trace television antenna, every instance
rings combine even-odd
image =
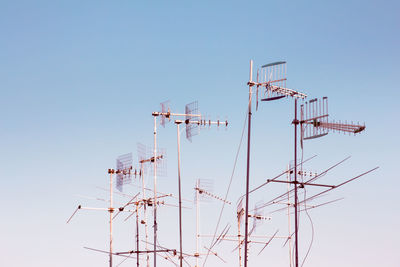
[[[213,184],[212,180],[204,179],[197,179],[194,190],[195,190],[196,215],[196,251],[194,255],[196,258],[196,263],[195,267],[199,267],[199,258],[201,254],[199,250],[199,243],[201,235],[200,232],[200,222],[199,224],[200,216],[200,200],[205,202],[210,201],[214,199],[221,201],[227,204],[231,204],[231,202],[224,199],[212,193]],[[217,253],[211,251],[211,248],[203,247],[209,252],[224,261]]]
[[[161,123],[160,121],[161,126],[165,127],[165,123],[170,121],[172,116],[187,116],[187,114],[176,114],[178,113],[172,114],[170,111],[169,105],[169,101],[165,101],[160,104],[162,111],[152,112],[153,120],[154,118],[153,134],[154,138],[153,157],[155,159],[157,158],[157,117],[161,116]],[[153,205],[153,214],[154,220],[153,224],[154,236],[154,240],[153,244],[154,250],[154,267],[156,267],[157,261],[157,256],[156,252],[157,244],[157,205]],[[154,186],[154,200],[156,204],[157,202],[157,161],[155,160],[153,166]],[[198,116],[196,115],[189,115],[192,116]]]
[[[303,140],[306,140],[318,138],[327,135],[329,131],[358,134],[366,129],[365,124],[363,125],[344,122],[329,122],[328,117],[329,117],[328,108],[328,98],[324,96],[321,100],[316,98],[306,102],[301,105],[300,115],[301,133],[301,148],[303,145]]]
[[[179,230],[180,250],[180,254],[179,258],[180,262],[180,267],[184,266],[183,265],[183,258],[182,253],[183,249],[182,240],[182,209],[181,186],[180,161],[180,124],[185,124],[186,138],[191,142],[193,137],[199,133],[199,126],[207,126],[215,125],[220,126],[225,125],[227,128],[228,122],[226,121],[222,121],[218,120],[216,121],[206,120],[202,119],[202,115],[198,112],[198,102],[196,101],[190,103],[185,106],[185,113],[171,113],[169,106],[169,101],[161,102],[161,112],[154,112],[152,113],[155,119],[154,134],[156,135],[156,117],[161,115],[161,125],[165,128],[165,123],[170,121],[172,117],[183,117],[184,120],[180,119],[176,119],[175,123],[177,126],[177,138],[178,160],[178,175],[179,209]],[[156,143],[156,137],[154,139]],[[154,242],[156,244],[156,238]]]
[[[333,123],[328,123],[328,108],[327,99],[325,96],[321,102],[315,99],[311,100],[301,107],[301,122],[297,118],[297,97],[295,100],[295,110],[294,119],[292,123],[294,126],[294,181],[285,181],[273,179],[267,181],[270,182],[294,184],[294,197],[295,231],[294,233],[295,237],[295,266],[299,267],[298,256],[298,208],[300,203],[305,204],[305,202],[321,195],[329,191],[339,187],[377,169],[377,167],[337,185],[317,184],[311,182],[313,181],[321,176],[321,174],[317,175],[305,182],[300,182],[296,179],[298,174],[297,167],[297,128],[298,124],[301,124],[301,144],[303,140],[318,138],[327,135],[329,130],[334,130],[338,132],[348,132],[356,134],[364,130],[365,126],[351,124]],[[298,201],[298,188],[304,188],[304,186],[328,187],[328,189],[320,193],[306,199],[301,202]],[[271,200],[269,204],[274,203]],[[279,197],[282,197],[284,194]]]
[[[153,150],[140,143],[137,144],[138,156],[139,163],[141,167],[141,172],[144,174],[147,170],[147,163],[153,163],[152,173],[154,177],[153,204],[153,215],[154,221],[153,220],[154,241],[155,245],[157,238],[157,206],[158,202],[157,197],[157,173],[161,176],[166,175],[166,171],[165,156],[166,154],[164,149],[157,148],[156,135],[157,125],[156,120],[157,116],[153,115],[154,117],[154,145]],[[146,243],[147,241],[147,217],[146,208],[144,208],[145,215],[145,219]],[[156,266],[156,252],[157,248],[154,244],[153,248],[154,262],[154,266]],[[144,179],[142,179],[142,190],[144,194]],[[149,257],[147,254],[147,264],[149,264]],[[148,202],[144,206],[149,206]],[[146,250],[147,248],[147,243],[146,244]]]
[[[132,153],[128,153],[120,156],[116,159],[116,187],[121,193],[123,190],[123,185],[131,183],[132,179],[132,176],[135,176],[139,175],[138,171],[133,169],[132,162]]]
[[[249,82],[246,84],[249,86],[248,119],[247,161],[246,180],[245,212],[245,234],[244,247],[244,267],[247,267],[248,247],[248,235],[249,195],[250,165],[250,146],[251,126],[252,104],[252,91],[253,87],[256,87],[256,94],[257,98],[256,109],[258,108],[258,97],[259,89],[264,89],[266,97],[260,100],[263,101],[271,101],[280,99],[286,97],[291,97],[303,99],[306,98],[306,95],[292,89],[286,88],[286,61],[281,61],[263,65],[257,73],[257,77],[256,81],[253,81],[253,61],[250,59],[250,73]]]
[[[122,186],[125,182],[131,180],[132,168],[132,153],[126,154],[121,156],[117,158],[116,169],[108,169],[108,173],[110,177],[110,183],[109,192],[110,198],[109,202],[110,206],[107,208],[101,208],[83,207],[79,204],[77,208],[67,221],[69,223],[78,210],[82,209],[89,210],[101,210],[109,212],[109,266],[112,267],[113,245],[113,212],[116,210],[113,206],[113,174],[117,174],[117,184],[120,180],[120,187],[122,192]],[[135,197],[140,194],[138,193]]]

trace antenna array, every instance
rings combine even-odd
[[[130,153],[119,156],[116,161],[116,168],[115,172],[117,176],[116,181],[116,185],[117,189],[121,192],[123,191],[123,185],[131,183],[131,178],[132,174],[136,176],[137,172],[137,170],[133,171],[132,162],[132,153]]]
[[[328,120],[328,98],[323,96],[322,100],[316,98],[302,104],[300,112],[301,118],[301,134],[302,140],[306,140],[321,137],[327,135],[329,131],[345,132],[350,133],[356,134],[361,132],[365,129],[365,125],[353,124],[354,123],[330,122]]]
[[[144,163],[154,163],[153,148],[151,148],[143,144],[139,143],[137,143],[137,150],[138,160],[140,164],[143,164],[143,170],[144,174],[146,174],[148,170],[149,165]],[[156,166],[157,175],[160,176],[165,177],[167,176],[167,172],[166,149],[164,148],[157,148],[157,154],[156,159],[157,163]],[[150,174],[154,176],[154,168],[150,168]]]
[[[249,253],[248,248],[249,243],[263,244],[260,254],[274,238],[285,238],[289,243],[290,257],[295,257],[295,266],[298,267],[298,213],[305,210],[331,203],[339,199],[316,205],[307,205],[307,201],[311,201],[378,168],[370,170],[336,185],[318,184],[314,182],[332,168],[320,173],[298,170],[297,155],[297,127],[300,123],[301,148],[304,140],[313,139],[327,135],[329,131],[333,131],[357,134],[365,130],[365,125],[329,121],[328,106],[328,98],[313,99],[304,103],[300,108],[300,120],[297,119],[297,100],[307,98],[305,94],[286,87],[287,73],[286,62],[281,61],[263,65],[257,72],[257,79],[253,82],[253,62],[250,61],[250,78],[247,84],[249,88],[249,103],[246,190],[245,199],[241,197],[236,211],[238,228],[238,235],[227,236],[230,228],[229,224],[224,228],[216,240],[214,239],[218,230],[218,224],[210,247],[204,247],[208,252],[224,261],[218,254],[210,249],[223,240],[238,242],[240,267],[242,264],[242,247],[244,243],[244,266],[247,267]],[[107,170],[110,177],[110,199],[108,208],[90,208],[79,205],[68,221],[68,223],[79,209],[91,209],[108,211],[110,218],[110,236],[109,251],[95,250],[109,254],[109,263],[112,267],[112,256],[128,254],[127,259],[132,254],[136,253],[137,265],[139,267],[139,254],[146,254],[148,267],[149,267],[149,253],[154,253],[154,266],[156,267],[157,253],[172,253],[174,257],[179,253],[180,267],[184,261],[189,264],[183,257],[196,257],[196,267],[200,256],[198,240],[199,235],[199,200],[205,201],[215,199],[225,204],[232,203],[212,193],[212,180],[197,180],[195,188],[196,216],[196,252],[192,254],[183,254],[182,235],[182,210],[180,160],[180,125],[185,124],[186,139],[192,142],[192,137],[198,135],[202,126],[217,126],[228,125],[227,121],[213,121],[204,119],[199,112],[197,101],[187,104],[184,113],[171,113],[168,100],[160,104],[161,111],[152,113],[154,120],[154,146],[150,148],[138,143],[137,147],[140,170],[133,169],[132,153],[121,155],[116,160],[116,168]],[[292,165],[284,172],[253,190],[249,192],[250,168],[250,158],[251,108],[253,87],[256,87],[257,105],[258,109],[259,90],[263,92],[261,101],[271,101],[291,97],[295,99],[294,129],[294,160]],[[172,196],[172,194],[158,195],[156,184],[157,176],[166,176],[166,151],[157,147],[157,117],[160,117],[160,124],[163,128],[174,116],[182,118],[174,120],[177,127],[179,211],[179,228],[180,250],[168,249],[161,246],[157,240],[157,204],[169,205],[156,199]],[[136,250],[113,253],[112,220],[122,211],[132,212],[128,217],[136,213]],[[143,175],[151,164],[145,163],[153,163],[150,171],[154,178],[154,197],[146,199],[144,179],[142,180],[142,199],[138,198],[139,193],[118,210],[113,207],[112,175],[116,173],[116,188],[122,193],[124,185],[132,182],[132,176],[139,176],[143,179]],[[285,207],[274,211],[287,210],[288,214],[288,236],[277,237],[278,229],[266,242],[254,239],[265,236],[253,236],[260,222],[272,219],[263,215],[262,209],[272,204],[285,204]],[[249,194],[271,182],[287,184],[287,189],[285,193],[265,203],[256,204],[253,212],[249,214]],[[148,243],[146,206],[153,206],[154,212],[154,243]],[[145,224],[146,250],[139,251],[139,210],[143,206],[144,218],[140,223]],[[323,188],[320,192],[309,197],[304,196],[304,200],[299,201],[297,191],[307,186]],[[290,208],[294,208],[295,220],[295,231],[291,232],[290,219]],[[291,250],[291,236],[296,236],[293,254]],[[244,234],[240,234],[243,218],[245,222],[245,229]],[[124,210],[130,205],[136,205],[135,210]],[[248,219],[253,220],[253,225],[249,231]],[[154,245],[154,250],[147,250],[147,244]],[[287,174],[286,180],[276,180],[281,176]],[[178,266],[167,254],[165,258]],[[296,179],[299,174],[302,180]],[[242,207],[244,199],[246,207]],[[114,211],[119,211],[113,216]],[[293,197],[294,201],[289,201]]]

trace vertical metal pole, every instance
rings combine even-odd
[[[157,159],[156,161],[157,153],[157,143],[156,139],[157,135],[157,118],[158,117],[154,116],[154,160],[153,164],[154,168],[154,201],[153,205],[154,215],[154,221],[153,225],[154,229],[154,242],[153,246],[154,252],[154,267],[156,267],[157,257],[156,249],[157,243],[157,186],[156,188],[157,182],[156,184],[157,178]]]
[[[199,260],[199,189],[200,183],[198,179],[196,182],[196,219],[196,255],[196,263],[195,267],[199,267],[198,258]]]
[[[110,206],[109,211],[110,215],[109,219],[110,233],[110,239],[109,250],[110,248],[109,257],[109,266],[112,267],[112,245],[113,241],[112,234],[112,222],[113,204],[113,200],[112,183],[112,173],[110,173]]]
[[[288,197],[287,201],[288,201],[287,207],[288,225],[288,235],[289,241],[288,239],[289,245],[289,259],[290,263],[289,266],[292,267],[292,243],[291,232],[290,207],[290,182],[290,172],[289,170],[290,168],[288,164],[287,169],[288,170],[287,177],[287,183],[288,181],[287,187]]]
[[[245,218],[245,238],[244,259],[244,267],[247,267],[248,241],[248,220],[249,198],[249,185],[250,163],[250,145],[251,123],[251,118],[252,112],[251,108],[252,92],[252,74],[253,62],[254,61],[250,60],[250,74],[249,89],[248,118],[248,132],[247,153],[247,163],[246,184],[246,197]]]
[[[240,223],[240,220],[238,216],[238,237],[239,245],[238,249],[239,253],[239,267],[242,267],[242,260],[241,256],[242,248],[241,250],[242,246],[242,242],[241,238],[240,225],[241,227]]]
[[[137,267],[139,267],[139,222],[138,207],[139,203],[137,199],[136,200],[136,248],[137,254],[136,252],[137,256]]]
[[[145,231],[145,238],[146,243],[145,247],[147,252],[148,250],[148,233],[147,214],[147,206],[145,190],[144,175],[143,163],[141,163],[141,167],[142,185],[142,191],[144,203],[143,209],[144,208],[143,212],[144,212]],[[149,253],[146,253],[146,255],[147,267],[149,267]]]
[[[180,254],[179,258],[180,262],[180,267],[184,266],[183,265],[182,248],[182,208],[181,203],[182,205],[181,198],[181,184],[180,165],[180,126],[179,128],[180,123],[177,123],[177,139],[178,159],[178,182],[179,202],[179,230],[180,250]]]
[[[295,117],[293,122],[294,126],[294,179],[295,183],[294,184],[295,188],[294,189],[295,193],[294,197],[295,219],[295,267],[298,267],[298,210],[297,181],[297,126],[299,122],[297,119],[297,98],[295,98]]]

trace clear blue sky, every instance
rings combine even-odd
[[[185,103],[198,99],[201,112],[214,118],[229,119],[229,130],[208,130],[195,137],[192,144],[182,139],[182,168],[184,196],[192,200],[195,178],[214,179],[214,193],[223,195],[229,180],[244,120],[248,90],[249,59],[253,59],[256,67],[272,61],[284,60],[288,62],[288,87],[298,89],[313,97],[328,96],[331,118],[365,122],[367,130],[359,136],[330,135],[306,144],[304,156],[319,155],[307,168],[319,171],[349,155],[352,159],[323,180],[328,183],[337,183],[379,165],[378,171],[331,194],[327,198],[346,197],[342,201],[311,212],[316,231],[312,250],[305,266],[398,266],[400,213],[397,203],[400,183],[396,164],[400,147],[398,138],[399,96],[397,77],[400,73],[400,17],[400,4],[396,1],[198,1],[169,1],[149,3],[123,0],[117,1],[0,1],[0,148],[0,168],[2,180],[0,199],[4,209],[0,225],[0,266],[107,266],[107,256],[84,250],[83,245],[107,250],[107,213],[81,212],[69,226],[64,223],[77,205],[102,206],[107,204],[80,198],[78,194],[106,198],[107,194],[95,186],[107,187],[106,169],[114,166],[116,156],[132,151],[136,157],[136,142],[152,145],[152,112],[159,109],[158,103],[170,99],[172,111],[183,111]],[[253,130],[251,184],[255,186],[283,170],[292,158],[293,134],[290,123],[293,115],[293,100],[283,100],[272,104],[261,104],[259,111],[254,113]],[[159,143],[168,150],[168,177],[160,178],[160,190],[176,193],[176,128],[172,123],[160,131]],[[243,145],[229,198],[234,204],[224,215],[224,222],[232,225],[231,233],[235,234],[235,204],[245,186],[245,147]],[[279,241],[257,257],[258,247],[252,245],[250,259],[254,267],[268,261],[272,266],[287,266],[287,250]],[[177,247],[175,209],[160,211],[160,243]],[[116,249],[132,250],[134,220],[124,223],[120,220],[116,224]],[[194,209],[185,211],[185,244],[188,251],[194,248]],[[204,203],[203,232],[212,232],[216,222],[205,219],[218,215],[220,204]],[[237,253],[232,253],[233,243],[219,246],[220,254],[233,266],[237,265]],[[303,215],[301,257],[305,254],[310,237],[310,225]],[[252,199],[252,204],[264,200],[285,189],[278,186],[272,186]],[[259,233],[272,234],[278,226],[272,223],[263,225]],[[217,266],[218,261],[210,258],[210,266]],[[281,226],[282,235],[287,226]]]

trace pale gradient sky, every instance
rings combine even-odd
[[[379,165],[378,171],[330,194],[327,199],[346,197],[342,201],[310,211],[315,227],[314,245],[304,267],[334,266],[398,267],[400,211],[398,205],[400,182],[397,168],[399,145],[399,94],[400,54],[400,5],[398,1],[257,1],[161,1],[145,2],[120,0],[116,1],[0,1],[0,163],[2,182],[0,197],[4,210],[0,224],[0,266],[108,266],[107,256],[84,250],[83,245],[108,250],[107,213],[82,211],[68,226],[64,223],[78,204],[101,207],[104,203],[79,198],[77,194],[107,198],[107,194],[95,186],[107,187],[106,169],[114,167],[116,156],[132,151],[136,160],[136,142],[152,145],[152,112],[159,109],[158,103],[170,99],[172,111],[182,112],[186,103],[198,99],[201,112],[214,118],[229,119],[228,130],[208,130],[193,138],[192,144],[182,138],[182,173],[184,197],[192,199],[195,178],[214,179],[214,194],[223,195],[229,180],[244,120],[247,101],[249,60],[253,59],[256,67],[273,61],[286,60],[288,64],[288,86],[307,93],[310,98],[328,96],[331,118],[366,122],[366,131],[357,137],[334,134],[306,143],[304,156],[319,155],[307,167],[317,172],[352,154],[351,159],[322,180],[327,183],[337,183]],[[251,185],[255,186],[285,169],[293,154],[293,130],[290,124],[293,114],[293,101],[288,99],[273,103],[262,103],[253,118]],[[168,150],[168,177],[159,178],[160,190],[176,194],[176,127],[172,124],[159,131],[159,144]],[[251,245],[250,265],[288,266],[288,251],[277,240],[258,257],[259,246]],[[224,212],[223,224],[230,223],[234,234],[236,201],[245,189],[245,147],[243,145],[229,198],[234,204]],[[178,247],[176,208],[160,209],[160,243]],[[121,219],[115,222],[115,245],[117,250],[133,250],[134,220],[124,223]],[[202,205],[202,231],[207,234],[214,230],[220,204],[213,202]],[[184,251],[193,252],[195,213],[193,209],[184,211]],[[302,215],[300,258],[305,255],[310,237],[310,223]],[[283,235],[286,231],[285,216],[260,227],[259,234],[272,234],[278,227]],[[237,253],[232,253],[233,244],[225,243],[218,247],[219,254],[230,263],[225,266],[237,266]],[[252,206],[262,199],[267,200],[285,188],[273,185],[252,198]],[[219,266],[219,260],[210,257],[208,266]],[[160,266],[171,266],[160,259]],[[135,265],[133,260],[120,266]]]

